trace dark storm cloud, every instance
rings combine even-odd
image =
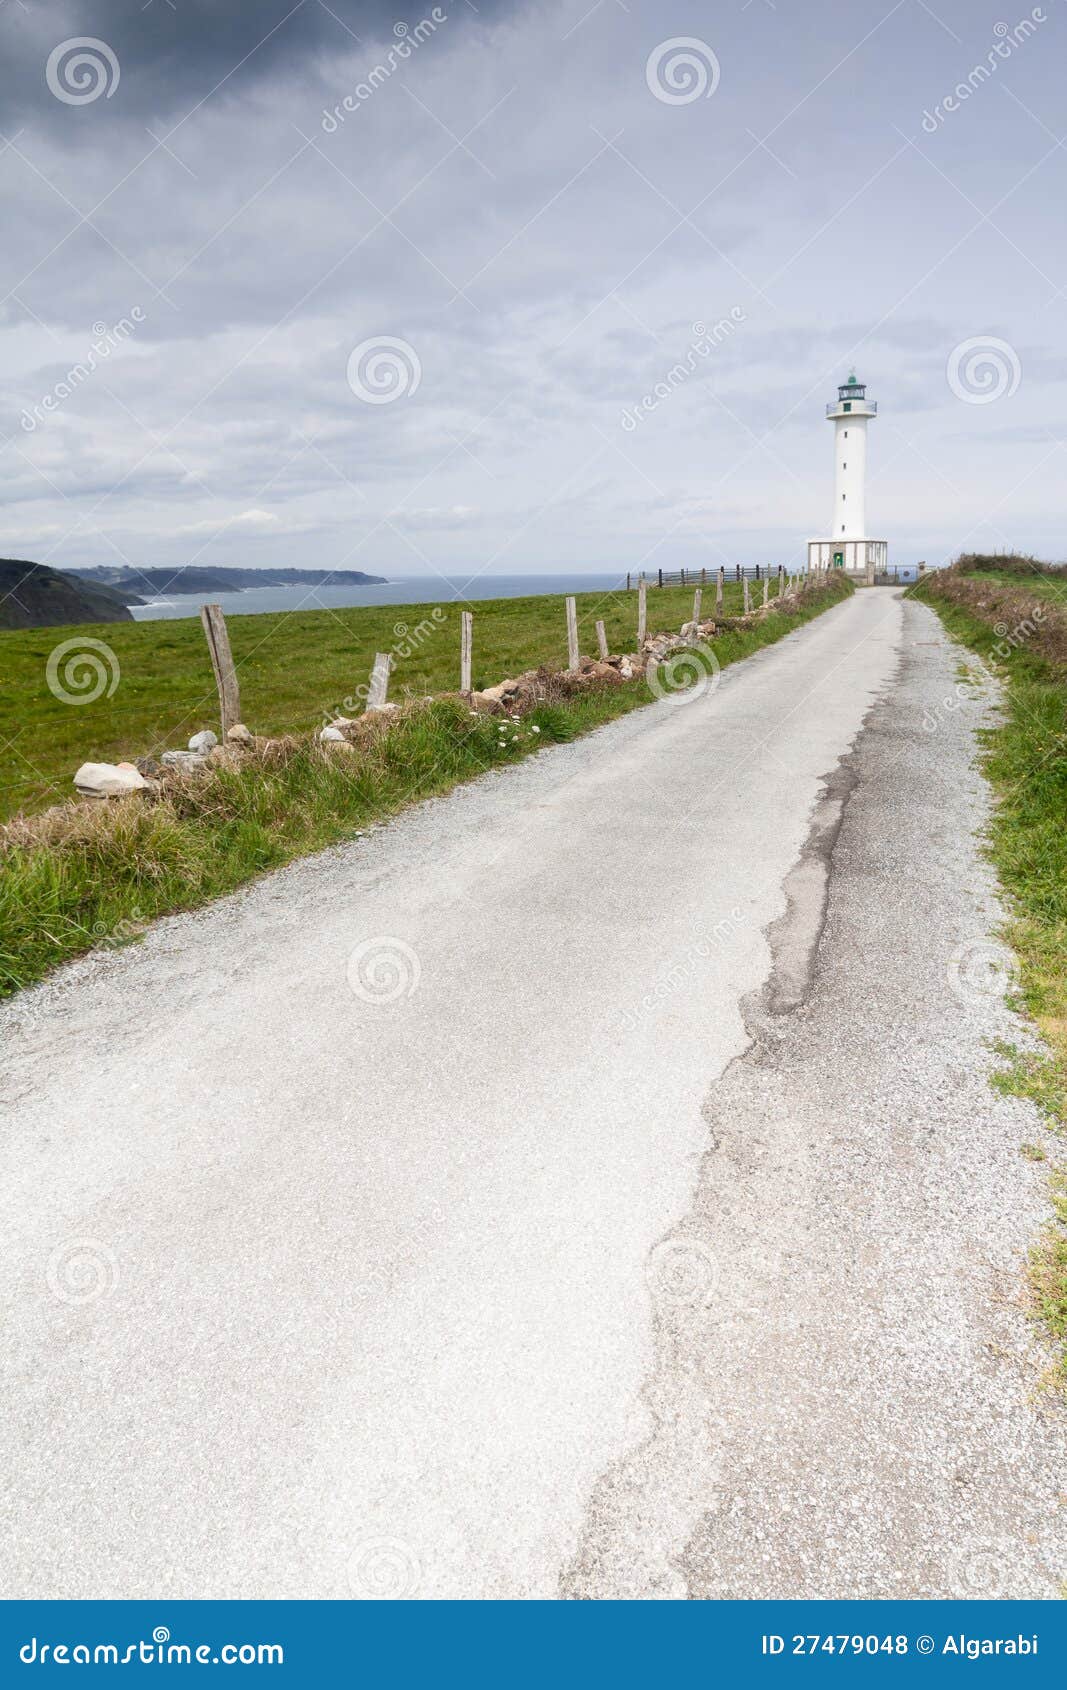
[[[289,73],[308,63],[394,39],[396,25],[412,29],[433,10],[434,0],[366,0],[218,0],[73,0],[47,6],[32,2],[28,7],[7,6],[0,21],[0,127],[28,117],[47,122],[63,110],[46,85],[45,71],[49,56],[62,42],[85,38],[106,43],[118,65],[123,99],[98,99],[84,109],[94,122],[105,124],[133,115],[193,106],[233,73],[241,88],[283,69]],[[440,0],[438,12],[446,15],[453,30],[457,23],[477,29],[478,22],[518,8],[515,0],[478,0],[477,9],[466,0]]]

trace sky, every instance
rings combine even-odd
[[[896,563],[943,563],[963,550],[1013,549],[1062,560],[1067,298],[1063,84],[1065,5],[925,0],[598,0],[447,0],[441,5],[325,0],[0,0],[0,553],[73,568],[97,564],[307,566],[466,582],[480,575],[782,563],[795,568],[832,519],[832,429],[824,410],[853,367],[880,408],[869,435],[868,526]]]

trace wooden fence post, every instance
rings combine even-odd
[[[567,596],[566,602],[567,639],[568,649],[568,668],[571,672],[577,670],[579,662],[579,653],[577,624],[576,601],[573,596]]]
[[[602,662],[608,658],[609,650],[605,627],[603,620],[597,620],[595,624],[599,657]]]
[[[640,649],[646,637],[647,621],[647,584],[643,576],[639,579],[638,588],[637,648]]]
[[[707,571],[706,567],[702,567],[701,572],[701,585],[707,585]]]
[[[718,617],[722,617],[723,611],[724,577],[724,569],[721,565],[717,572],[715,610]]]
[[[203,604],[200,612],[218,690],[223,740],[231,727],[240,722],[240,703],[238,682],[223,611],[218,604]]]
[[[661,568],[658,571],[658,585],[661,589],[663,585],[663,572]]]
[[[784,566],[780,565],[778,569],[778,597],[784,596],[785,590],[785,573]]]
[[[382,709],[387,701],[388,686],[393,660],[391,653],[376,653],[366,700],[367,711]]]
[[[473,617],[471,612],[461,610],[460,617],[461,632],[460,679],[460,693],[469,694],[472,690],[472,658],[473,636]]]
[[[692,620],[695,633],[699,626],[701,610],[702,590],[698,586],[694,593],[693,613]]]
[[[743,609],[745,614],[749,614],[751,607],[749,581],[747,574],[743,578]]]
[[[769,598],[769,575],[764,574],[763,579],[763,605],[767,606]]]

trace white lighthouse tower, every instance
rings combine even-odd
[[[877,403],[866,398],[866,385],[857,381],[854,371],[838,389],[838,401],[826,406],[826,417],[834,422],[834,500],[828,539],[809,541],[809,570],[839,568],[872,582],[876,570],[887,567],[887,541],[869,538],[866,525],[865,492],[868,422],[877,415]]]

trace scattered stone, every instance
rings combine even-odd
[[[135,766],[142,775],[148,777],[158,775],[160,766],[157,760],[151,756],[147,756],[136,760]]]
[[[680,635],[662,634],[653,636],[646,640],[642,648],[642,652],[647,660],[657,662],[661,661],[674,652],[687,648],[690,642]]]
[[[167,750],[161,754],[161,761],[164,765],[181,768],[191,772],[204,769],[207,764],[207,756],[198,752],[189,750]]]
[[[387,701],[378,705],[368,703],[365,707],[365,715],[376,715],[384,713],[388,713],[396,711],[399,707],[398,703],[391,701]]]
[[[249,745],[253,744],[253,736],[248,728],[242,723],[235,723],[228,730],[225,736],[227,741],[234,744]]]
[[[320,732],[319,738],[322,743],[346,743],[345,736],[340,727],[335,724],[326,725]]]
[[[191,737],[188,743],[189,752],[205,755],[218,744],[218,739],[212,730],[202,730]]]
[[[149,784],[134,765],[127,763],[116,765],[104,763],[85,763],[76,772],[73,778],[78,792],[83,796],[99,799],[122,796],[132,792],[145,790]]]
[[[488,702],[501,703],[515,695],[520,689],[519,680],[507,679],[474,695],[478,699]]]

